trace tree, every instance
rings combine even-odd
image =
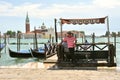
[[[16,34],[16,32],[14,31],[9,30],[5,33],[11,37],[9,38],[15,38]],[[21,33],[23,32],[19,31],[17,32]]]
[[[22,33],[22,32],[18,30],[17,33]]]
[[[120,32],[118,32],[118,36],[120,37]]]
[[[111,32],[106,31],[105,36],[108,36],[110,33]]]
[[[111,35],[112,37],[116,36],[116,33],[114,32],[113,31]]]

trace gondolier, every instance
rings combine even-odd
[[[69,50],[71,59],[72,59],[72,62],[75,62],[74,51],[75,46],[76,42],[76,38],[74,37],[73,36],[73,32],[72,34],[69,30],[69,32],[67,32],[67,37],[66,37],[62,40],[65,42],[67,42],[67,46]]]

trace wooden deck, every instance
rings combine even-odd
[[[107,61],[93,60],[88,61],[87,59],[83,61],[78,61],[75,63],[73,63],[69,61],[60,62],[60,64],[57,60],[59,59],[57,59],[57,55],[55,55],[49,58],[44,61],[44,65],[48,67],[56,66],[59,67],[103,67],[108,66],[109,68],[109,63],[108,65]],[[111,66],[114,67],[116,66],[116,64],[115,62],[114,65]]]

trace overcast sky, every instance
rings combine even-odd
[[[3,34],[4,33],[8,30],[16,31],[19,30],[23,32],[25,32],[25,23],[26,13],[28,12],[29,17],[30,21],[31,30],[35,29],[34,28],[34,26],[38,27],[42,25],[43,21],[45,23],[46,27],[54,27],[54,19],[55,17],[58,21],[61,18],[97,18],[102,17],[109,16],[109,20],[110,30],[112,32],[116,32],[120,31],[120,0],[0,0],[0,30]],[[103,34],[106,32],[107,28],[106,29],[106,24],[102,24],[102,25],[97,24],[95,25],[63,25],[63,30],[76,30],[85,31],[86,34],[90,34],[94,32],[97,34]],[[58,31],[61,31],[59,30],[60,28],[59,23],[57,23]]]

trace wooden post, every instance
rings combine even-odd
[[[35,35],[33,35],[33,49],[35,49]]]
[[[17,33],[17,51],[19,51],[18,42],[18,30]]]
[[[6,49],[7,41],[6,40],[7,36],[5,32],[4,36],[5,34],[4,44],[5,42],[5,52],[6,54]]]
[[[107,25],[108,37],[108,45],[110,42],[110,36],[109,25],[109,19],[107,15],[106,19],[107,17]]]
[[[51,34],[49,34],[49,39],[51,43]]]
[[[34,27],[35,37],[35,45],[36,49],[38,49],[38,45],[37,42],[38,44],[37,39],[36,27]]]
[[[92,38],[93,50],[94,52],[95,40],[95,33],[93,33]]]
[[[20,34],[17,30],[17,51],[20,51]]]
[[[60,24],[61,32],[61,42],[63,38],[62,31],[62,22],[60,20]]]
[[[56,22],[57,24],[57,19],[54,19],[55,25],[55,37],[56,43],[58,43],[58,39],[57,41],[58,38],[57,33],[57,29]]]
[[[115,52],[115,57],[116,55],[116,34],[115,32],[114,38],[114,42]]]
[[[54,41],[54,37],[52,37],[52,44]]]
[[[0,33],[0,49],[1,47],[1,31]],[[1,50],[0,52],[0,58],[1,56]]]
[[[82,43],[84,43],[84,40],[82,35]]]
[[[109,54],[108,59],[108,61],[111,65],[111,52],[110,48],[111,50],[110,43],[110,37],[109,24],[109,20],[108,16],[106,16],[107,20],[107,26],[108,38],[108,56]]]

